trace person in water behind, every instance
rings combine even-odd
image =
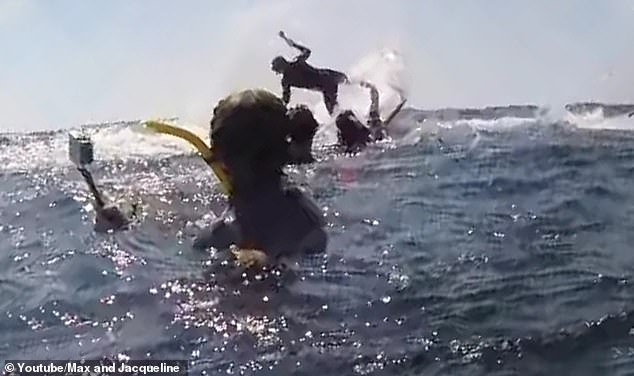
[[[344,111],[337,116],[336,121],[339,143],[349,152],[355,151],[364,147],[370,142],[380,141],[386,137],[386,127],[400,110],[406,101],[401,94],[402,101],[384,122],[381,118],[379,111],[379,93],[376,87],[372,84],[363,80],[360,85],[370,89],[370,96],[371,102],[368,115],[367,127],[360,121],[351,110]]]
[[[214,248],[219,251],[238,248],[242,251],[234,252],[239,262],[248,266],[274,264],[281,258],[301,253],[322,252],[326,250],[327,238],[322,215],[318,207],[299,189],[290,185],[285,178],[282,170],[289,162],[290,131],[294,125],[282,100],[266,90],[246,90],[231,95],[220,101],[214,110],[210,126],[210,136],[213,147],[215,160],[221,164],[227,173],[232,187],[232,193],[229,198],[230,210],[236,219],[220,218],[209,231],[199,235],[194,242],[194,247],[200,249]]]
[[[330,69],[322,68],[316,68],[308,64],[307,61],[311,54],[311,50],[303,46],[288,38],[283,31],[279,31],[279,36],[286,41],[288,45],[299,50],[300,54],[292,61],[287,61],[283,56],[278,56],[273,59],[271,63],[271,67],[274,72],[282,75],[282,85],[283,93],[282,98],[285,104],[289,103],[291,96],[291,87],[321,91],[323,95],[325,106],[331,116],[337,103],[338,87],[340,84],[349,82],[348,78],[344,73]]]
[[[291,127],[289,133],[289,154],[290,162],[297,164],[307,163],[311,163],[315,161],[312,155],[312,146],[313,140],[319,125],[309,108],[304,105],[299,105],[289,110],[288,115],[291,122]]]

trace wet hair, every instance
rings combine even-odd
[[[291,127],[289,130],[289,163],[296,164],[311,163],[315,161],[312,152],[313,139],[317,131],[319,124],[308,107],[304,105],[299,105],[289,110],[289,115]]]
[[[338,131],[339,142],[349,150],[359,146],[364,145],[369,141],[370,135],[370,130],[361,123],[351,110],[346,110],[339,114],[336,119],[336,124]]]
[[[288,112],[291,127],[289,133],[293,142],[307,142],[311,140],[315,134],[319,126],[319,124],[314,117],[312,112],[306,105],[297,105]]]
[[[288,131],[291,126],[286,107],[280,98],[265,90],[257,89],[251,89],[232,94],[221,100],[215,108],[210,125],[210,137],[213,149],[219,160],[226,164],[232,175],[242,173],[265,174],[278,172],[288,160]],[[233,166],[240,166],[240,170],[245,167],[250,171],[231,171]]]

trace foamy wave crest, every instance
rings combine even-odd
[[[183,155],[195,152],[192,146],[184,141],[168,135],[151,134],[143,131],[139,122],[104,124],[83,128],[85,132],[90,136],[94,144],[95,160],[124,160],[138,158]],[[68,155],[68,130],[63,131],[43,132],[24,134],[11,134],[4,138],[4,144],[0,149],[0,162],[6,171],[26,170],[35,168],[62,167],[71,165]],[[170,123],[188,129],[203,139],[206,139],[207,130],[202,127],[187,124]]]
[[[451,121],[440,121],[437,123],[440,128],[445,128],[468,127],[474,129],[496,129],[500,130],[518,127],[521,126],[525,126],[534,125],[540,121],[537,119],[520,118],[510,117],[504,117],[506,118],[490,119],[462,119]]]
[[[579,128],[586,129],[623,130],[634,130],[634,117],[629,117],[625,114],[619,116],[607,117],[605,116],[603,108],[600,107],[592,111],[586,113],[578,114],[567,112],[564,116],[563,120]]]
[[[185,141],[172,136],[145,132],[139,123],[121,129],[109,128],[104,129],[94,135],[93,140],[95,143],[95,153],[97,158],[106,159],[113,159],[163,155],[168,156],[185,154],[194,151],[193,147]],[[169,123],[189,130],[204,140],[207,139],[208,129],[198,125],[188,124],[178,124],[170,121]]]

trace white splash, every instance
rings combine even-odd
[[[580,128],[587,129],[621,130],[634,130],[634,117],[629,117],[625,115],[613,117],[605,117],[604,112],[602,108],[598,108],[597,110],[581,115],[570,113],[566,113],[563,120]]]

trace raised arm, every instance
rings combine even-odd
[[[311,53],[310,49],[297,43],[293,40],[287,37],[283,31],[280,31],[278,35],[291,47],[296,49],[300,51],[300,55],[296,56],[296,60],[306,60],[310,57]]]
[[[379,93],[376,87],[370,83],[366,81],[361,81],[360,84],[362,86],[370,89],[370,98],[371,102],[368,116],[371,124],[378,124],[381,122],[379,110]]]

